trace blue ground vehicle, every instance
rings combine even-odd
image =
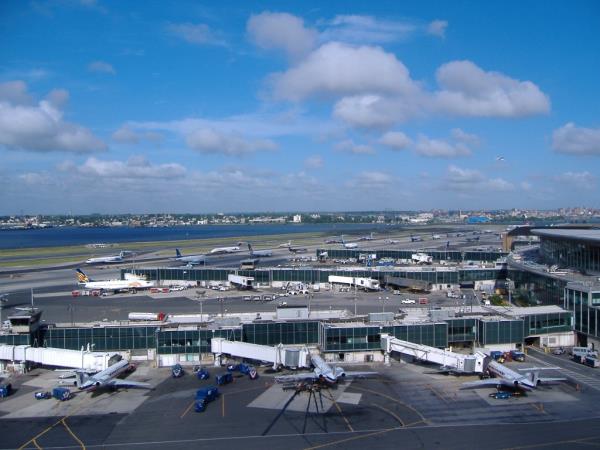
[[[219,391],[217,387],[211,386],[206,388],[200,389],[196,391],[196,400],[202,399],[206,399],[208,403],[216,399],[219,395]]]
[[[34,395],[37,400],[45,399],[49,399],[53,397],[52,396],[50,392],[44,391],[39,391],[34,393]]]
[[[499,392],[491,393],[490,396],[491,398],[500,399],[508,399],[512,397],[514,395],[510,392],[504,391],[497,391]]]
[[[5,384],[0,384],[0,397],[7,397],[11,394],[12,390],[12,385],[9,383]]]
[[[205,369],[201,369],[196,372],[198,380],[205,380],[209,379],[210,375],[208,371]]]
[[[178,378],[183,376],[184,375],[184,371],[181,365],[180,364],[176,364],[171,367],[172,375],[173,378]]]
[[[233,377],[231,372],[227,372],[222,374],[216,375],[216,384],[218,385],[222,385],[227,384],[233,382]]]
[[[58,400],[63,401],[69,400],[71,397],[71,393],[69,389],[62,387],[57,387],[52,390],[52,397]]]

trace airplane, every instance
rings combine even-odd
[[[348,372],[340,367],[332,367],[323,360],[321,356],[310,354],[311,363],[314,367],[313,371],[291,375],[286,375],[274,377],[277,383],[287,384],[297,382],[305,382],[320,383],[328,385],[336,384],[339,380],[357,378],[364,378],[378,376],[378,372]]]
[[[479,236],[475,236],[477,237],[470,238],[466,238],[466,242],[472,242],[479,241]]]
[[[81,285],[87,289],[107,291],[111,291],[113,292],[130,290],[147,289],[155,286],[154,281],[148,281],[142,276],[127,273],[124,280],[116,280],[118,279],[97,281],[90,279],[79,267],[76,271],[78,284]]]
[[[291,241],[289,241],[287,247],[290,252],[295,253],[302,253],[307,252],[307,248],[299,247],[292,247],[291,245]]]
[[[441,239],[441,235],[437,234],[432,234],[432,238],[433,240],[437,240]]]
[[[74,372],[76,377],[75,385],[82,391],[92,391],[101,388],[110,388],[112,389],[122,387],[137,387],[148,388],[152,387],[148,383],[125,380],[117,379],[119,375],[132,370],[132,366],[128,360],[123,359],[102,371],[90,376],[85,371],[79,370],[71,370],[68,372]]]
[[[344,237],[342,234],[341,238],[341,242],[345,249],[354,249],[358,248],[358,244],[356,243],[349,243],[345,242]]]
[[[239,245],[242,243],[238,243],[238,246],[224,247],[220,247],[212,249],[209,253],[212,254],[225,254],[234,253],[240,251],[240,249]]]
[[[359,241],[370,241],[374,240],[373,236],[373,232],[371,232],[370,235],[363,236],[359,238]]]
[[[385,243],[392,245],[397,244],[400,242],[397,240],[389,239],[385,241],[387,242]]]
[[[411,242],[418,242],[422,241],[421,235],[420,237],[419,235],[414,236],[411,234],[410,236]]]
[[[101,264],[118,263],[123,261],[124,260],[125,252],[121,251],[119,255],[108,256],[102,257],[96,257],[90,258],[85,261],[86,264]]]
[[[187,265],[198,265],[206,263],[206,255],[203,254],[183,256],[178,248],[176,248],[176,256],[173,260],[187,263]]]
[[[502,156],[497,156],[496,159],[496,161],[500,162],[504,162],[505,160],[506,159]]]
[[[526,390],[529,391],[536,388],[542,383],[546,383],[562,381],[566,381],[566,378],[548,378],[539,376],[540,370],[556,370],[560,368],[556,367],[537,367],[518,369],[526,372],[525,376],[496,361],[490,361],[487,367],[487,371],[496,378],[487,379],[471,382],[463,383],[461,389],[475,388],[482,387],[487,387],[491,386],[496,387],[502,386],[514,389]]]
[[[325,240],[325,244],[336,244],[341,243],[341,240],[337,238],[330,238]]]
[[[251,257],[271,257],[273,254],[272,250],[253,250],[253,249],[250,243],[249,242],[247,243],[250,253]]]
[[[278,244],[278,248],[287,248],[291,247],[291,241],[286,242],[288,243],[283,243],[279,245]]]

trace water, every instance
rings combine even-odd
[[[10,249],[78,245],[98,243],[118,243],[221,238],[240,236],[254,236],[299,233],[327,233],[333,236],[343,234],[364,233],[381,229],[383,225],[365,224],[287,224],[283,225],[215,225],[193,226],[180,226],[160,228],[131,228],[127,227],[95,228],[66,227],[42,229],[18,230],[0,230],[0,249]]]

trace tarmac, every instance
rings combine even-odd
[[[290,449],[303,448],[441,448],[445,449],[558,448],[585,448],[600,445],[599,419],[596,405],[600,397],[600,391],[591,388],[577,389],[571,384],[552,385],[518,398],[499,400],[488,397],[494,389],[460,390],[462,383],[476,378],[447,376],[433,373],[430,366],[394,361],[390,367],[379,365],[368,367],[381,373],[378,378],[355,380],[313,393],[284,390],[262,368],[256,381],[236,373],[233,383],[218,388],[222,394],[201,413],[194,412],[193,401],[196,389],[214,384],[214,375],[223,372],[222,368],[209,367],[211,380],[199,381],[189,369],[183,378],[172,379],[169,369],[141,366],[131,375],[132,379],[149,382],[155,389],[135,389],[91,393],[75,391],[75,397],[70,401],[34,400],[33,392],[48,389],[56,382],[56,372],[38,369],[15,379],[16,392],[11,396],[0,400],[0,448],[120,448],[175,449],[193,448],[229,449],[237,445],[248,449],[269,447]],[[286,409],[281,409],[293,397]]]

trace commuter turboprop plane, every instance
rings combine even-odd
[[[525,375],[515,371],[502,364],[495,361],[491,361],[486,368],[495,378],[485,379],[477,381],[464,383],[461,388],[462,389],[494,386],[495,387],[502,386],[513,389],[530,390],[534,389],[541,384],[546,383],[562,381],[567,380],[564,378],[554,378],[540,377],[539,372],[543,370],[557,370],[560,368],[554,367],[536,367],[520,369],[518,370],[525,372]]]
[[[85,261],[86,264],[99,264],[118,263],[123,261],[124,260],[125,252],[121,251],[119,255],[108,256],[102,257],[98,257],[90,258]]]
[[[183,256],[178,248],[176,248],[176,256],[173,260],[187,263],[189,265],[196,265],[205,264],[206,260],[206,256],[202,254],[195,255],[191,255]]]
[[[128,360],[121,360],[106,369],[91,376],[86,374],[84,371],[75,371],[76,379],[75,383],[80,390],[90,391],[102,388],[136,387],[145,388],[151,388],[148,383],[117,379],[118,376],[132,369]]]
[[[76,269],[78,285],[81,285],[87,289],[116,292],[121,291],[147,289],[155,286],[154,281],[148,281],[143,277],[138,275],[127,273],[124,280],[108,280],[96,281],[91,279],[80,269]]]
[[[373,377],[379,374],[376,372],[347,372],[341,367],[333,367],[325,362],[320,356],[310,354],[311,362],[314,367],[312,372],[301,373],[293,375],[285,375],[275,377],[275,382],[280,383],[307,382],[321,382],[329,384],[334,384],[343,379],[362,378]]]

